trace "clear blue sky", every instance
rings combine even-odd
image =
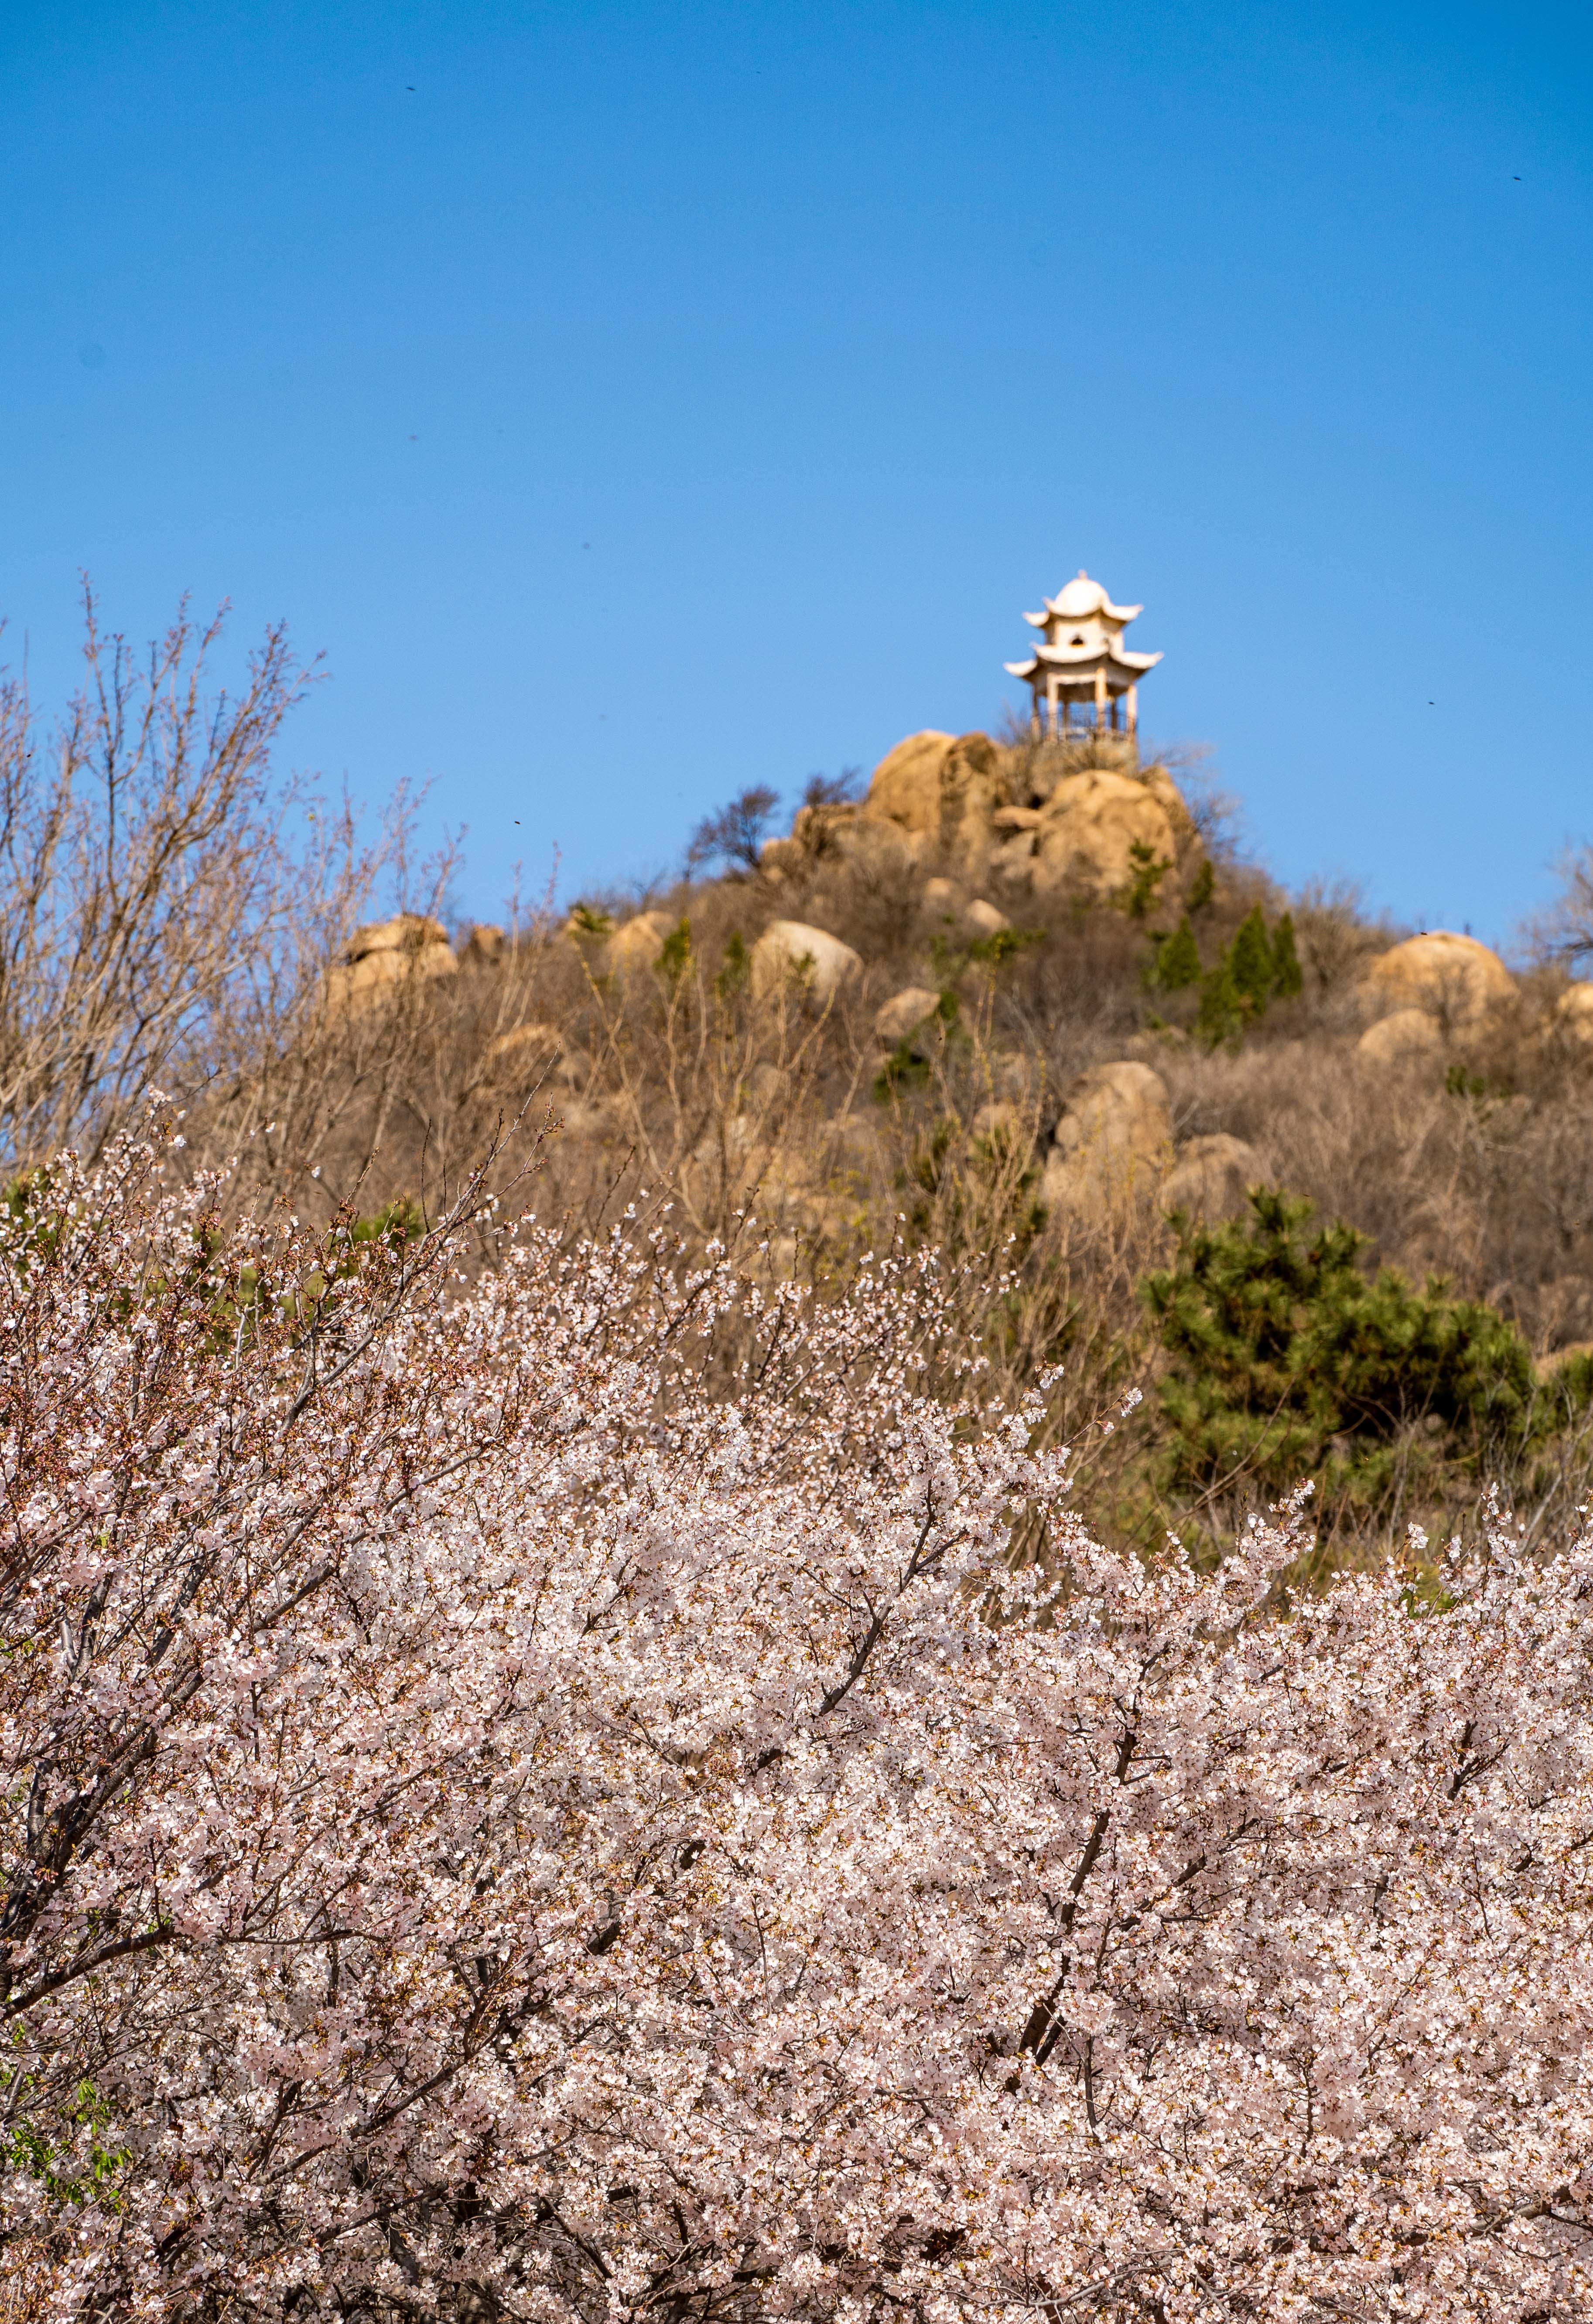
[[[1545,862],[1566,835],[1593,836],[1589,400],[1593,17],[1585,10],[1469,5],[1151,5],[1110,11],[898,2],[353,5],[6,4],[0,7],[0,606],[40,698],[58,701],[73,677],[76,572],[87,567],[115,624],[148,635],[181,594],[234,600],[238,646],[277,615],[332,674],[292,734],[292,756],[374,802],[400,777],[431,780],[434,817],[469,826],[463,905],[491,918],[519,855],[534,887],[561,848],[564,889],[667,867],[701,812],[755,779],[794,794],[810,771],[870,762],[912,728],[990,725],[1014,695],[1000,667],[1024,647],[1021,613],[1082,565],[1145,610],[1135,642],[1167,654],[1141,699],[1155,734],[1210,743],[1263,860],[1283,880],[1346,872],[1401,917],[1502,936],[1548,887]]]

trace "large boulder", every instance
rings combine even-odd
[[[855,803],[840,802],[802,807],[795,816],[791,835],[764,843],[758,868],[773,886],[792,881],[810,887],[813,880],[841,862],[860,867],[873,881],[912,881],[923,855],[932,851],[932,835],[872,815]]]
[[[1577,982],[1570,985],[1558,1000],[1554,1012],[1555,1021],[1561,1031],[1580,1045],[1593,1046],[1593,983]]]
[[[882,1004],[874,1017],[874,1030],[877,1038],[887,1047],[894,1047],[938,1012],[940,994],[928,988],[906,987]]]
[[[1433,931],[1405,940],[1377,957],[1371,965],[1368,981],[1374,1000],[1403,1007],[1421,1009],[1449,1024],[1471,1024],[1514,996],[1514,981],[1498,955],[1478,941],[1453,931]]]
[[[906,831],[939,841],[941,816],[941,773],[958,738],[937,730],[923,730],[906,738],[889,752],[875,770],[865,803],[865,813],[872,818],[893,822]]]
[[[977,731],[957,737],[928,729],[897,744],[875,770],[859,821],[891,823],[913,838],[927,854],[941,853],[977,870],[987,857],[993,836],[993,815],[1009,798],[1003,752],[988,735]]]
[[[1065,1160],[1091,1154],[1118,1161],[1133,1158],[1161,1160],[1172,1142],[1172,1117],[1166,1084],[1153,1069],[1137,1061],[1120,1061],[1096,1066],[1080,1074],[1070,1088],[1053,1134],[1055,1149]]]
[[[959,737],[941,769],[940,848],[951,860],[976,872],[986,862],[993,841],[993,816],[1010,798],[1002,752],[987,734],[976,732]]]
[[[1130,884],[1136,868],[1131,850],[1138,844],[1149,848],[1154,858],[1170,865],[1177,862],[1178,849],[1169,812],[1156,794],[1136,777],[1097,767],[1062,777],[1031,825],[1018,828],[1001,848],[999,860],[1009,882],[1040,896],[1071,896],[1084,901],[1104,902]]]
[[[607,938],[605,963],[607,973],[627,979],[655,967],[664,943],[676,925],[668,915],[655,910],[639,912],[625,922]]]
[[[1181,851],[1199,844],[1199,834],[1186,800],[1166,768],[1158,762],[1139,770],[1138,779],[1162,807],[1166,815],[1175,844]]]
[[[1032,835],[1040,826],[1043,815],[1043,807],[1007,805],[997,808],[993,816],[993,826],[997,842],[1004,844],[1023,834]]]
[[[1042,1198],[1053,1208],[1087,1213],[1144,1191],[1158,1184],[1172,1150],[1172,1121],[1166,1085],[1153,1069],[1132,1060],[1094,1067],[1079,1077],[1069,1093],[1042,1176]]]
[[[564,1055],[565,1043],[556,1028],[542,1022],[528,1022],[496,1036],[487,1046],[484,1063],[486,1080],[495,1087],[535,1087],[555,1070]]]
[[[1163,1212],[1181,1211],[1211,1224],[1237,1215],[1244,1210],[1248,1189],[1264,1176],[1259,1155],[1247,1142],[1223,1132],[1193,1137],[1180,1149],[1174,1166],[1161,1187],[1159,1199]]]
[[[1412,1007],[1398,1010],[1367,1028],[1357,1043],[1357,1053],[1374,1063],[1383,1065],[1408,1064],[1440,1054],[1443,1047],[1443,1035],[1438,1021],[1423,1009]]]
[[[330,975],[328,996],[333,1008],[368,1007],[409,981],[423,982],[456,973],[458,964],[441,924],[429,916],[402,912],[386,921],[359,927]]]
[[[465,964],[473,967],[495,967],[502,964],[505,956],[506,940],[504,928],[492,924],[477,924],[472,929],[460,956]]]
[[[820,928],[779,918],[770,923],[751,950],[752,981],[755,995],[764,997],[792,983],[799,984],[811,998],[828,1003],[842,985],[861,973],[861,958],[851,946]]]

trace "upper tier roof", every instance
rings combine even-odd
[[[1144,611],[1143,605],[1116,605],[1104,588],[1081,568],[1076,578],[1068,582],[1053,599],[1043,600],[1046,610],[1040,613],[1025,613],[1023,618],[1033,626],[1043,627],[1051,616],[1075,619],[1099,613],[1113,621],[1128,622]]]

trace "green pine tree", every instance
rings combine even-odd
[[[1303,989],[1303,975],[1297,951],[1294,928],[1291,914],[1285,912],[1279,920],[1272,936],[1274,967],[1273,991],[1277,998],[1285,999],[1298,996]]]
[[[664,941],[656,965],[671,987],[677,986],[692,959],[692,944],[689,919],[683,918]]]
[[[1118,890],[1113,899],[1128,917],[1135,919],[1144,919],[1156,899],[1156,892],[1162,880],[1173,867],[1172,859],[1158,859],[1150,844],[1143,841],[1134,841],[1129,845],[1130,877],[1125,887]]]
[[[750,974],[750,954],[740,929],[733,929],[724,946],[723,964],[715,983],[721,1001],[728,1001],[747,984]]]
[[[1184,989],[1199,982],[1201,964],[1198,945],[1187,914],[1181,918],[1176,929],[1160,939],[1153,972],[1153,982],[1161,989],[1171,991]]]
[[[1259,1017],[1264,1010],[1276,985],[1277,964],[1260,904],[1255,906],[1239,926],[1228,952],[1232,981],[1249,1015]]]
[[[1213,1049],[1227,1041],[1238,1042],[1253,1012],[1246,997],[1234,978],[1231,945],[1223,949],[1215,965],[1201,978],[1199,1002],[1194,1028],[1197,1036]]]
[[[1188,908],[1191,914],[1208,909],[1213,902],[1216,888],[1216,875],[1211,861],[1208,858],[1202,861],[1190,887],[1188,897]]]
[[[1443,1488],[1443,1470],[1475,1480],[1506,1443],[1520,1444],[1551,1425],[1524,1341],[1505,1317],[1484,1303],[1453,1298],[1440,1278],[1420,1289],[1393,1268],[1370,1277],[1363,1271],[1364,1237],[1345,1223],[1311,1227],[1311,1204],[1272,1190],[1252,1191],[1249,1216],[1209,1229],[1178,1219],[1179,1250],[1174,1267],[1147,1277],[1144,1294],[1172,1367],[1162,1388],[1162,1489],[1181,1499],[1242,1479],[1271,1497],[1314,1474],[1325,1516],[1352,1507],[1360,1516],[1389,1517],[1402,1499]]]

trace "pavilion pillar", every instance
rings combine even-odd
[[[1126,688],[1125,702],[1128,733],[1132,736],[1137,733],[1137,690],[1135,686],[1131,685]]]
[[[1107,692],[1107,676],[1104,668],[1097,670],[1095,677],[1095,724],[1098,732],[1103,730],[1106,724]]]
[[[1057,704],[1059,679],[1055,672],[1049,672],[1047,678],[1048,728],[1050,735],[1054,738],[1057,731]]]

